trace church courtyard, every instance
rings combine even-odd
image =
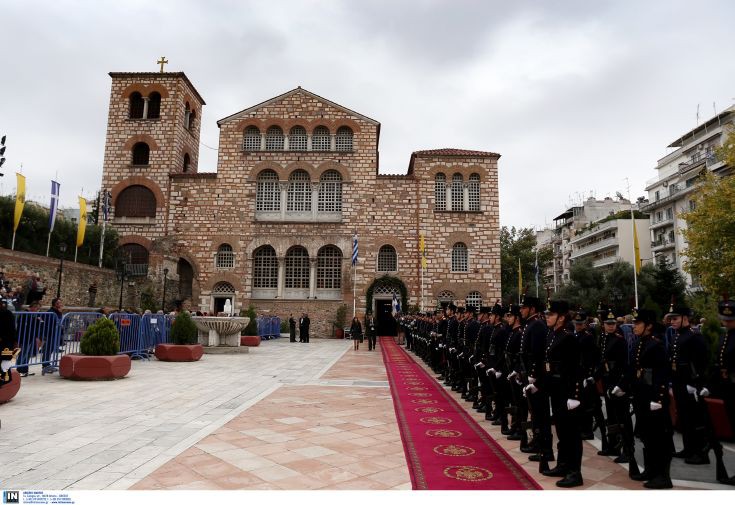
[[[168,363],[156,361],[135,361],[128,378],[112,382],[76,382],[39,374],[24,379],[21,391],[13,401],[0,407],[3,437],[0,441],[0,463],[4,470],[2,486],[24,489],[76,489],[80,490],[233,489],[309,490],[314,489],[411,490],[412,481],[381,346],[376,351],[353,351],[351,341],[315,339],[307,345],[282,339],[267,341],[243,355],[208,355],[195,363]],[[585,489],[640,489],[640,483],[628,480],[626,468],[596,454],[598,440],[585,443],[584,466]],[[535,488],[554,489],[555,479],[541,476],[514,442],[510,442],[455,394],[450,393],[481,428],[484,436],[494,439],[532,480]],[[677,488],[727,489],[715,483],[713,467],[686,468],[682,465],[671,470]],[[414,355],[395,348],[407,365],[424,367]],[[733,468],[733,450],[728,446],[725,461]]]

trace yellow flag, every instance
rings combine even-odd
[[[25,186],[25,177],[19,173],[16,173],[17,179],[17,187],[15,207],[14,216],[14,226],[13,231],[15,232],[18,228],[21,217],[24,207],[26,193]]]
[[[419,250],[421,257],[421,267],[422,269],[426,269],[427,263],[425,251],[425,242],[424,235],[420,233],[419,240]]]
[[[635,219],[633,219],[633,223],[634,243],[635,268],[636,272],[640,272],[641,268],[641,262],[639,244]]]
[[[84,241],[84,237],[86,229],[87,220],[87,216],[86,201],[82,196],[79,196],[80,213],[78,225],[78,229],[76,247],[81,247]]]

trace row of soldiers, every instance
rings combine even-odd
[[[718,345],[713,377],[709,375],[708,352],[702,335],[689,325],[690,309],[673,303],[666,317],[669,328],[660,323],[655,312],[643,309],[633,311],[632,339],[625,336],[612,309],[600,307],[597,314],[603,328],[593,333],[583,310],[571,312],[568,302],[554,299],[544,306],[537,297],[526,296],[521,304],[480,308],[448,306],[445,311],[400,317],[398,322],[406,336],[406,346],[426,361],[444,383],[468,401],[510,440],[516,440],[544,475],[560,477],[557,487],[583,486],[581,467],[583,439],[594,439],[593,429],[601,430],[602,447],[598,454],[615,458],[614,462],[629,463],[629,476],[652,489],[671,488],[670,469],[671,457],[682,457],[688,465],[709,464],[709,450],[713,448],[717,457],[717,480],[735,486],[735,478],[728,478],[722,462],[722,447],[715,437],[704,399],[712,393],[724,400],[730,423],[735,422],[735,302],[726,300],[718,304],[719,317],[727,330]],[[674,453],[672,420],[669,412],[670,390],[673,396],[685,448]],[[642,441],[644,470],[640,471],[635,458],[634,443],[636,435]],[[552,423],[556,427],[557,443],[556,467],[549,469],[549,462],[554,461]]]

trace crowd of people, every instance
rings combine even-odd
[[[572,311],[565,300],[548,300],[546,306],[536,297],[526,296],[519,305],[467,308],[450,305],[443,311],[401,316],[398,320],[400,331],[406,335],[406,346],[423,359],[453,391],[458,392],[511,440],[519,441],[521,451],[530,454],[529,460],[539,462],[539,471],[547,476],[558,477],[557,486],[565,488],[583,485],[582,466],[583,440],[594,438],[594,431],[600,430],[602,446],[597,455],[614,458],[615,463],[629,463],[629,477],[652,489],[671,488],[670,466],[673,456],[690,465],[708,465],[710,448],[714,450],[718,481],[735,486],[735,477],[729,478],[722,462],[722,449],[704,398],[711,397],[723,399],[729,424],[735,423],[735,301],[722,300],[717,307],[724,331],[712,361],[702,334],[690,324],[691,309],[679,304],[672,304],[662,321],[653,310],[634,309],[629,316],[630,325],[622,324],[612,309],[600,305],[595,326],[583,310]],[[669,407],[674,400],[677,427],[682,434],[683,448],[676,452],[673,439],[674,427]],[[639,468],[634,449],[636,437],[643,443],[643,471]],[[553,445],[552,425],[557,437],[556,454]]]

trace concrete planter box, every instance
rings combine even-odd
[[[158,344],[155,348],[155,354],[157,359],[161,361],[178,362],[190,362],[200,360],[204,352],[202,344],[185,345],[171,344]]]
[[[128,374],[131,368],[131,360],[129,356],[124,354],[112,356],[87,356],[79,354],[68,354],[61,357],[59,365],[59,373],[61,377],[76,380],[111,380],[123,378]]]
[[[20,374],[14,368],[10,370],[11,378],[11,382],[6,384],[0,388],[0,404],[6,403],[16,396],[21,386],[21,379]]]
[[[261,341],[261,340],[260,336],[241,336],[240,339],[240,345],[243,346],[252,347],[256,347],[260,345]]]

